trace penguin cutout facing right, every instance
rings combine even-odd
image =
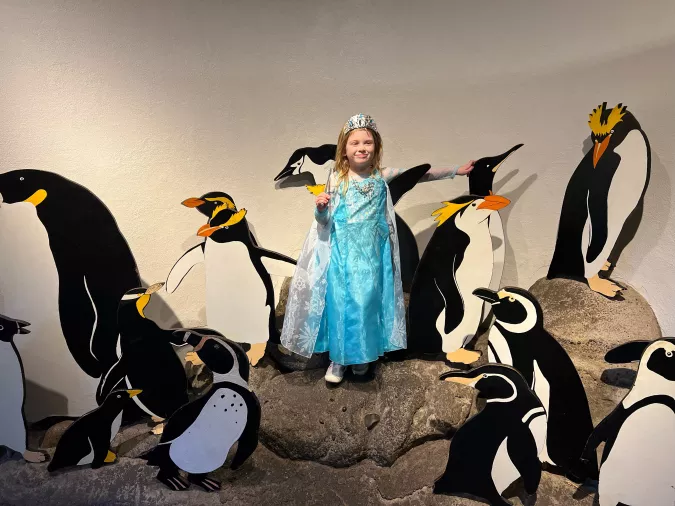
[[[246,461],[257,447],[261,413],[258,399],[248,386],[248,361],[243,351],[234,343],[218,337],[193,335],[187,337],[187,342],[195,347],[197,356],[214,373],[213,385],[207,394],[181,408],[169,419],[159,444],[145,456],[149,465],[160,467],[157,479],[173,490],[178,491],[187,490],[192,482],[209,492],[220,490],[220,482],[208,477],[209,473],[221,467],[225,462],[232,446],[237,442],[237,450],[230,465],[231,469],[237,469]],[[179,469],[188,473],[188,483],[180,476]]]
[[[439,379],[471,386],[479,391],[479,397],[486,398],[486,405],[480,412],[463,424],[452,438],[447,466],[444,473],[434,484],[434,494],[471,495],[487,500],[493,506],[510,504],[500,495],[516,480],[522,476],[525,490],[529,496],[536,493],[541,477],[541,465],[538,456],[544,445],[546,429],[544,408],[535,394],[531,391],[522,375],[515,369],[505,365],[487,364],[465,372],[449,372],[442,375]]]
[[[597,466],[592,463],[582,466],[580,459],[587,440],[593,430],[593,425],[586,393],[576,368],[568,354],[553,336],[545,330],[541,306],[531,293],[520,288],[506,287],[497,292],[487,289],[476,289],[475,296],[491,305],[495,321],[489,333],[488,352],[489,362],[511,365],[520,372],[537,395],[546,411],[547,425],[546,445],[540,456],[542,461],[557,467],[571,480],[579,482],[586,478],[597,479],[598,473]]]
[[[462,196],[446,203],[445,207],[433,212],[437,217],[438,224],[421,259],[413,280],[409,305],[410,335],[408,341],[408,351],[438,354],[444,352],[448,361],[469,364],[475,362],[480,356],[479,352],[464,350],[465,346],[474,338],[482,319],[484,303],[472,296],[473,290],[490,284],[493,270],[493,251],[489,223],[489,217],[510,203],[508,199],[495,195],[481,196]]]
[[[584,459],[596,463],[596,451],[601,442],[605,443],[602,455],[598,487],[599,506],[613,506],[620,504],[635,506],[670,506],[675,504],[675,395],[675,338],[665,338],[654,341],[634,341],[623,344],[609,351],[604,358],[607,363],[618,364],[639,361],[637,374],[629,392],[615,409],[599,423],[588,440],[584,453]]]
[[[122,423],[122,413],[127,403],[141,392],[140,390],[115,390],[110,393],[99,407],[82,416],[67,428],[57,445],[54,455],[47,469],[52,472],[65,468],[90,464],[93,469],[99,468],[105,463],[111,463],[115,461],[116,455],[110,451],[110,444],[117,434]]]

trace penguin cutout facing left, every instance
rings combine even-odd
[[[439,379],[471,386],[479,391],[479,397],[486,398],[486,405],[480,412],[463,424],[452,438],[447,465],[444,473],[435,483],[433,491],[437,494],[460,495],[466,494],[487,500],[492,505],[510,505],[501,495],[517,478],[522,477],[525,490],[529,495],[536,493],[541,477],[541,465],[538,456],[544,445],[546,428],[544,408],[538,398],[529,388],[521,374],[513,368],[505,365],[487,364],[465,372],[450,372],[442,375]]]
[[[316,147],[305,147],[295,150],[288,160],[287,164],[282,170],[274,179],[274,181],[279,181],[286,178],[303,173],[308,173],[312,174],[314,181],[314,185],[319,184],[326,180],[328,175],[328,170],[333,167],[337,148],[336,144],[326,144]],[[311,162],[309,167],[304,166],[308,157]]]
[[[115,461],[116,455],[110,451],[110,444],[117,434],[121,425],[123,410],[130,400],[139,394],[141,390],[115,390],[110,393],[99,407],[84,415],[67,428],[57,445],[54,455],[47,469],[52,472],[65,468],[90,464],[93,469],[99,468],[105,463],[111,463]]]
[[[15,335],[27,334],[31,332],[27,328],[30,324],[24,321],[13,319],[0,315],[0,405],[2,409],[0,416],[0,446],[4,446],[15,452],[21,453],[26,461],[35,463],[46,461],[45,453],[32,451],[27,449],[26,423],[24,414],[25,386],[25,381],[21,359],[13,340]]]
[[[444,352],[448,361],[469,364],[475,362],[480,356],[479,352],[464,350],[465,346],[474,338],[482,319],[483,303],[471,295],[474,289],[489,285],[493,270],[493,250],[488,218],[495,212],[505,207],[511,202],[507,198],[495,195],[481,196],[462,196],[446,203],[445,207],[434,212],[438,224],[421,259],[414,278],[410,295],[409,310],[410,335],[408,341],[408,350],[413,352],[436,353]]]
[[[553,336],[545,330],[541,306],[531,293],[520,288],[506,287],[497,292],[487,289],[476,289],[475,296],[491,305],[495,321],[489,333],[488,352],[489,362],[511,365],[523,375],[542,403],[546,411],[547,425],[546,445],[540,456],[542,461],[557,467],[571,480],[579,482],[586,478],[597,479],[597,466],[591,463],[583,467],[580,460],[585,444],[593,429],[593,425],[586,393],[579,375],[569,355]]]
[[[248,362],[244,353],[236,344],[218,337],[191,335],[186,339],[195,349],[198,357],[211,371],[214,377],[211,389],[202,397],[182,407],[169,419],[159,444],[145,456],[149,465],[160,467],[157,479],[173,490],[178,491],[187,490],[192,482],[209,492],[220,490],[220,482],[208,477],[209,473],[221,467],[225,462],[232,446],[237,442],[237,450],[230,465],[231,469],[237,469],[247,460],[257,447],[261,413],[258,399],[247,385]],[[187,482],[180,476],[179,469],[189,474]]]
[[[637,374],[629,392],[614,410],[598,424],[588,440],[584,453],[584,459],[596,463],[596,451],[601,442],[605,443],[602,455],[598,487],[600,506],[613,506],[620,504],[635,506],[670,506],[675,504],[675,395],[675,338],[665,338],[654,341],[634,341],[623,344],[609,351],[604,358],[607,363],[618,364],[639,361]]]

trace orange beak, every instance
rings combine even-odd
[[[477,209],[487,209],[497,211],[509,205],[510,204],[510,200],[504,197],[497,195],[489,195],[484,197],[484,201],[479,205]]]
[[[183,201],[181,205],[191,208],[195,208],[205,203],[205,201],[201,199],[197,198],[190,198],[188,199]]]
[[[593,154],[593,165],[595,169],[599,160],[602,156],[607,148],[609,141],[611,137],[611,133],[599,144],[597,140],[595,142]]]
[[[208,224],[205,224],[198,230],[197,235],[203,237],[208,237],[221,228],[217,226],[213,227]]]

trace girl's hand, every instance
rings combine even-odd
[[[466,175],[470,173],[473,169],[474,168],[475,160],[471,160],[459,168],[457,172],[458,175]]]
[[[323,212],[328,204],[330,200],[330,195],[324,192],[318,195],[315,200],[317,209],[319,212]]]

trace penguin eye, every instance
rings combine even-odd
[[[214,349],[219,349],[220,347],[220,345],[216,344],[215,346],[214,344]]]
[[[472,205],[472,207],[476,207],[477,204],[474,202]]]
[[[121,398],[121,395],[118,394],[117,397],[118,399]]]
[[[613,128],[610,132],[610,134],[613,134],[614,132]]]
[[[0,325],[0,331],[4,330],[4,326]]]
[[[488,164],[485,166],[488,168],[491,166]]]
[[[19,179],[20,181],[24,181],[25,178],[24,177],[20,177]]]
[[[487,379],[488,378],[488,374],[485,374],[485,372],[482,376],[483,379]]]
[[[509,302],[515,302],[515,297],[511,296],[508,297]]]
[[[673,356],[673,352],[669,350],[670,351],[666,351],[665,355],[667,356],[665,357],[671,358]]]

